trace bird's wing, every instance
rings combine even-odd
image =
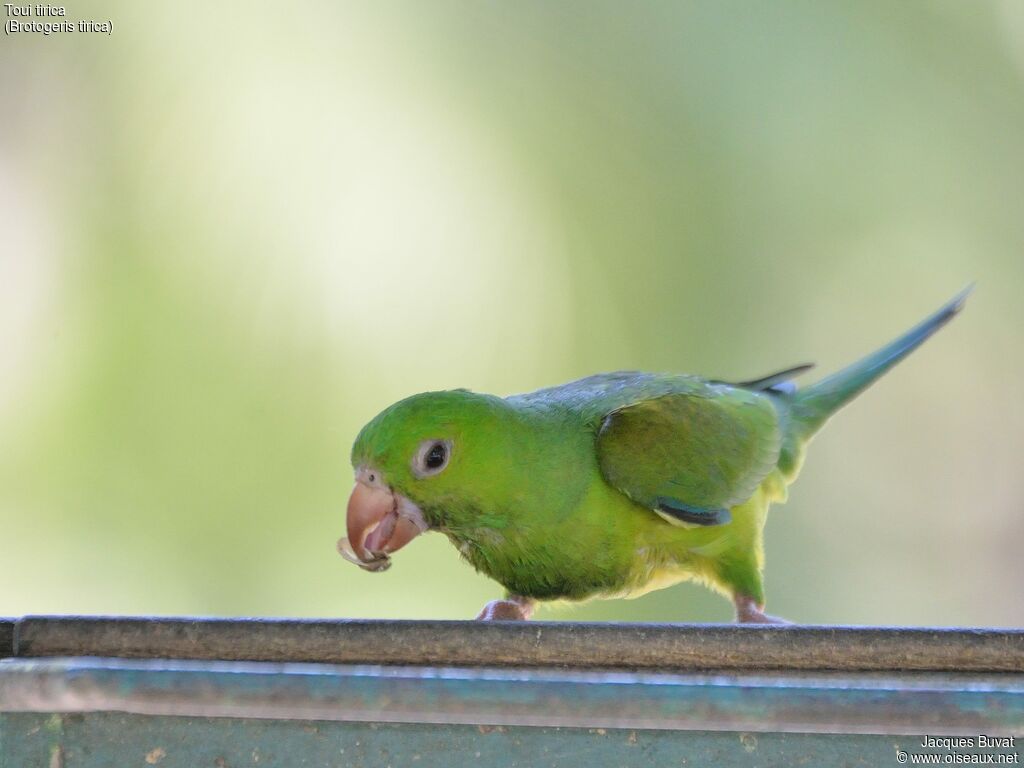
[[[681,521],[706,525],[729,522],[729,508],[747,500],[778,461],[781,439],[778,413],[767,395],[722,385],[697,393],[664,394],[615,409],[604,418],[597,437],[598,460],[604,480],[634,501],[659,513],[671,522]]]

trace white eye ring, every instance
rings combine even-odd
[[[452,441],[441,439],[430,439],[422,442],[412,460],[412,470],[414,475],[419,478],[423,478],[437,475],[447,467],[452,453]]]

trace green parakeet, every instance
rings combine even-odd
[[[816,384],[798,390],[791,379],[812,367],[804,364],[751,382],[729,383],[690,375],[619,372],[595,375],[559,386],[505,398],[462,390],[419,393],[388,407],[361,430],[351,452],[356,481],[347,509],[347,537],[337,543],[342,555],[370,571],[387,569],[392,554],[427,529],[444,533],[469,563],[507,588],[507,599],[489,602],[478,619],[527,619],[537,601],[633,596],[693,578],[733,599],[738,621],[775,622],[764,611],[762,532],[769,504],[786,500],[787,487],[798,476],[809,440],[833,414],[945,324],[961,309],[970,288],[889,345]]]

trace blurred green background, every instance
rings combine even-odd
[[[0,47],[0,613],[117,613],[468,618],[501,589],[463,563],[443,536],[428,535],[402,552],[387,575],[365,574],[335,554],[351,481],[348,450],[359,427],[389,403],[413,392],[458,386],[509,395],[600,371],[633,368],[745,379],[812,359],[827,373],[889,340],[974,279],[979,285],[963,316],[834,420],[816,441],[788,505],[774,508],[767,527],[767,586],[770,611],[803,622],[1021,625],[1024,621],[1024,344],[1024,4],[1017,2],[298,3],[105,2],[68,5],[70,18],[111,18],[113,35],[7,36]],[[541,619],[728,620],[728,602],[686,583],[639,599],[546,609]]]

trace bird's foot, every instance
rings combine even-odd
[[[786,624],[792,623],[787,620],[764,613],[763,609],[763,605],[759,605],[753,598],[737,595],[734,599],[736,610],[736,622],[741,623]]]
[[[504,600],[495,600],[488,603],[475,619],[488,621],[493,620],[515,620],[524,621],[531,618],[534,608],[534,602],[527,598],[513,595]]]

